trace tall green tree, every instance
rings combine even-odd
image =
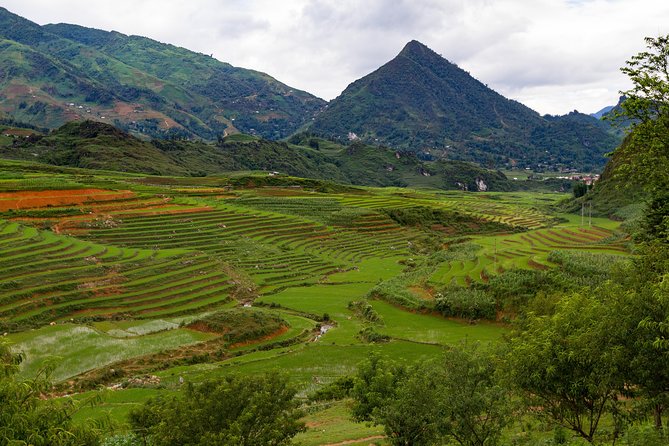
[[[294,398],[297,391],[288,384],[287,377],[275,373],[258,376],[228,376],[219,381],[211,381],[198,385],[187,385],[183,395],[151,400],[142,407],[131,412],[130,421],[135,432],[154,446],[253,446],[258,445],[279,446],[289,444],[292,438],[305,427],[299,420],[301,413]]]
[[[501,432],[511,421],[512,411],[514,407],[511,401],[509,389],[503,385],[503,380],[499,377],[498,357],[494,351],[476,344],[463,344],[448,350],[444,355],[442,372],[440,376],[441,381],[439,386],[442,412],[439,430],[463,446],[493,446],[499,444]]]
[[[354,399],[354,404],[352,408],[352,413],[355,420],[360,421],[371,421],[378,416],[378,411],[395,398],[401,383],[407,377],[407,367],[375,353],[370,355],[367,359],[358,365],[358,370],[351,393]]]
[[[602,418],[609,413],[616,421],[616,426],[624,417],[623,407],[619,399],[625,388],[625,377],[621,370],[625,358],[624,349],[607,334],[608,321],[602,318],[606,313],[605,305],[598,299],[578,293],[565,297],[558,303],[554,314],[547,316],[528,315],[510,339],[510,351],[508,357],[509,377],[525,398],[531,410],[573,431],[590,443],[596,442]]]
[[[620,92],[626,97],[616,114],[615,118],[631,122],[631,131],[624,143],[617,150],[619,157],[625,161],[616,167],[617,174],[625,177],[629,181],[644,187],[649,191],[650,197],[645,226],[647,238],[654,238],[669,242],[669,146],[669,35],[665,36],[649,37],[645,39],[647,49],[632,57],[621,70],[629,77],[633,85],[631,89]]]
[[[642,416],[650,411],[653,415],[654,426],[658,429],[663,429],[663,414],[669,405],[669,355],[666,350],[669,346],[669,331],[665,322],[669,316],[669,248],[666,244],[655,242],[642,247],[641,254],[628,266],[614,274],[614,279],[600,290],[605,300],[608,314],[609,326],[602,336],[608,336],[624,348],[626,357],[621,365],[624,369],[626,378],[628,395],[634,398],[640,407]]]
[[[390,443],[396,446],[416,446],[442,444],[452,441],[463,446],[494,446],[498,444],[502,430],[511,420],[512,407],[509,402],[508,390],[501,385],[497,375],[497,361],[492,353],[475,345],[464,344],[450,348],[439,360],[428,361],[407,367],[374,355],[360,366],[353,393],[355,401],[354,412],[358,420],[368,420],[383,426]]]

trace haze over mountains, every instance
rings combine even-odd
[[[339,97],[328,103],[308,93],[289,87],[266,74],[229,65],[205,55],[146,38],[64,24],[39,26],[0,7],[0,109],[19,121],[53,129],[69,121],[88,118],[109,123],[140,136],[213,139],[236,132],[250,133],[269,139],[281,139],[301,131],[345,142],[351,136],[372,144],[381,144],[416,153],[423,159],[442,159],[471,160],[490,166],[513,166],[546,169],[571,168],[587,170],[600,168],[605,162],[604,154],[610,152],[620,141],[607,124],[587,115],[575,112],[562,117],[542,116],[518,102],[504,98],[419,42],[413,40],[392,60],[374,72],[352,83]]]

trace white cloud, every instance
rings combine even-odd
[[[188,2],[170,0],[116,1],[66,0],[0,0],[0,5],[39,24],[63,22],[145,36],[208,54],[235,65],[263,71],[290,85],[329,99],[335,97],[351,82],[367,74],[394,57],[409,40],[417,39],[468,71],[490,87],[543,113],[562,114],[574,109],[592,112],[617,100],[619,90],[629,86],[619,69],[629,57],[643,48],[643,37],[669,33],[669,3],[664,0],[413,0],[281,0],[203,0]]]

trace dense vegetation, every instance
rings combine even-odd
[[[362,185],[385,186],[428,186],[447,189],[477,190],[481,189],[499,191],[517,189],[548,189],[566,186],[548,182],[534,181],[512,182],[501,172],[482,168],[472,163],[453,161],[424,162],[411,153],[400,153],[389,149],[370,146],[359,143],[348,146],[337,145],[326,152],[283,142],[277,142],[239,135],[223,138],[217,144],[171,140],[142,141],[105,123],[87,120],[68,123],[46,135],[34,134],[26,138],[15,138],[0,146],[0,155],[7,158],[42,161],[53,165],[166,175],[203,176],[222,172],[245,171],[275,172],[307,178],[314,178]]]
[[[232,309],[208,315],[191,323],[190,326],[198,330],[215,333],[222,334],[226,342],[233,344],[253,340],[267,336],[287,327],[288,323],[278,315],[266,313],[266,312],[243,308]]]
[[[157,446],[188,445],[250,446],[259,445],[269,445],[280,446],[290,444],[292,438],[304,428],[294,397],[296,392],[289,384],[286,377],[276,374],[268,374],[263,376],[251,377],[232,376],[217,382],[206,382],[197,386],[188,385],[180,398],[149,400],[144,407],[131,413],[130,417],[133,428],[145,440],[150,439],[150,444]]]
[[[28,444],[36,446],[88,446],[99,445],[101,438],[100,431],[87,426],[80,426],[72,422],[72,418],[77,409],[77,404],[70,399],[63,401],[54,400],[42,401],[43,395],[51,390],[50,371],[48,367],[44,369],[33,379],[25,379],[18,376],[19,366],[23,359],[21,355],[13,352],[4,340],[0,338],[0,404],[2,408],[0,415],[0,445],[19,445]]]

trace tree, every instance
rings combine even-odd
[[[415,446],[440,444],[451,439],[464,446],[493,446],[497,444],[502,430],[510,421],[511,411],[507,390],[497,380],[497,362],[493,354],[474,345],[463,344],[452,348],[439,360],[427,361],[407,367],[374,355],[360,365],[353,392],[355,401],[354,414],[358,420],[368,420],[383,426],[390,443],[397,446]]]
[[[351,393],[355,401],[352,410],[353,417],[358,421],[371,421],[379,410],[395,397],[401,382],[405,379],[407,372],[406,367],[377,354],[370,354],[367,360],[358,365],[358,370]]]
[[[623,350],[605,330],[609,325],[605,317],[605,305],[597,299],[580,293],[565,297],[557,304],[555,314],[548,316],[535,316],[530,313],[510,339],[508,361],[510,380],[526,398],[528,407],[539,415],[544,416],[573,431],[590,443],[595,441],[603,414],[611,414],[617,424],[624,418],[619,398],[625,388],[625,376],[620,370],[625,358]]]
[[[289,385],[286,376],[274,373],[258,376],[228,376],[219,381],[209,381],[197,386],[189,384],[182,396],[149,400],[142,408],[130,412],[130,422],[136,433],[155,446],[204,445],[222,446],[287,445],[295,435],[305,428],[299,420],[301,415],[294,398],[296,391]]]
[[[654,38],[650,37],[645,38],[646,45],[648,50],[639,53],[626,62],[626,67],[620,68],[622,72],[628,75],[633,84],[633,88],[629,90],[620,92],[626,98],[621,105],[623,115],[629,119],[635,120],[633,126],[666,117],[669,113],[669,35]]]
[[[79,446],[98,445],[100,441],[99,432],[84,426],[78,426],[72,423],[72,416],[76,410],[76,404],[70,399],[50,400],[43,400],[43,396],[52,389],[49,378],[51,369],[47,368],[41,370],[36,377],[29,380],[21,380],[18,376],[18,368],[23,357],[11,351],[8,344],[0,338],[0,446],[9,445],[58,446]]]
[[[608,312],[609,328],[603,336],[613,337],[625,350],[624,365],[629,396],[634,397],[642,409],[641,414],[645,416],[649,408],[652,413],[655,426],[659,431],[663,428],[662,417],[665,410],[669,405],[669,356],[665,350],[669,345],[665,321],[669,318],[669,274],[669,246],[656,242],[642,247],[640,256],[625,268],[615,273],[613,280],[600,290],[606,299],[606,308]]]
[[[497,444],[503,428],[511,422],[513,406],[510,402],[510,392],[503,384],[498,375],[498,358],[493,352],[478,345],[464,344],[447,350],[443,359],[443,369],[440,388],[444,415],[440,423],[440,431],[452,437],[462,446],[493,446]]]
[[[407,367],[394,361],[383,358],[377,354],[373,354],[359,366],[352,393],[355,401],[353,408],[354,418],[359,421],[371,421],[376,424],[384,426],[384,430],[391,444],[395,446],[425,446],[434,444],[438,437],[437,423],[440,375],[438,369],[433,362],[427,362],[411,367]]]
[[[426,446],[434,444],[442,437],[440,430],[441,409],[440,404],[442,400],[441,389],[441,380],[442,372],[434,362],[425,362],[409,369],[406,378],[401,381],[393,398],[387,400],[374,414],[374,421],[384,426],[384,430],[391,444],[397,446]]]
[[[632,57],[621,70],[628,75],[633,84],[633,88],[621,92],[625,97],[620,108],[614,115],[614,119],[621,119],[632,123],[632,129],[625,141],[617,150],[617,155],[626,161],[616,168],[617,174],[645,187],[650,192],[649,209],[646,220],[647,235],[669,242],[669,219],[667,215],[669,196],[666,191],[669,185],[669,35],[654,38],[646,37],[647,50]]]
[[[573,194],[575,198],[578,198],[584,196],[588,191],[588,186],[583,182],[577,182],[573,187]]]

